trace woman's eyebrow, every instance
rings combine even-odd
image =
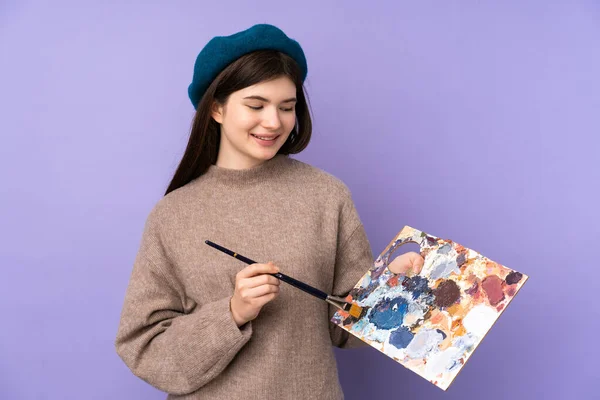
[[[248,97],[244,97],[244,99],[253,99],[263,101],[269,103],[269,100],[263,97],[259,96],[246,96]],[[293,97],[285,100],[281,102],[283,103],[293,102],[297,101],[296,97]]]

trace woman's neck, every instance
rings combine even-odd
[[[246,155],[237,154],[235,155],[226,155],[222,153],[224,152],[219,152],[215,165],[221,168],[236,170],[240,170],[251,169],[259,166],[265,162],[270,160],[268,159],[259,159]]]

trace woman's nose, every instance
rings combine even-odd
[[[273,130],[278,129],[281,125],[281,121],[278,110],[269,108],[268,110],[265,110],[263,122],[263,126],[268,129]]]

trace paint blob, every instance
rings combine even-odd
[[[369,320],[379,329],[391,329],[400,326],[406,312],[408,306],[406,300],[401,297],[393,299],[384,299],[372,309],[369,316]]]
[[[452,280],[447,280],[440,283],[438,287],[434,291],[435,301],[435,305],[439,307],[449,307],[455,303],[460,297],[460,289],[456,283]]]
[[[491,305],[495,306],[499,304],[504,298],[504,294],[502,288],[502,279],[495,275],[485,277],[482,282],[482,287],[487,296],[489,301]]]
[[[407,327],[401,325],[401,327],[391,332],[389,340],[390,344],[394,345],[397,349],[402,349],[407,347],[414,337],[414,336]]]

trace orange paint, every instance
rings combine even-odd
[[[444,315],[439,311],[435,310],[432,314],[430,318],[431,323],[434,324],[439,324],[442,322]]]
[[[457,329],[453,331],[453,333],[454,337],[462,336],[466,334],[466,329],[461,325],[459,325]]]
[[[447,309],[447,310],[449,314],[454,316],[458,315],[463,316],[463,308],[460,303],[456,303]]]

